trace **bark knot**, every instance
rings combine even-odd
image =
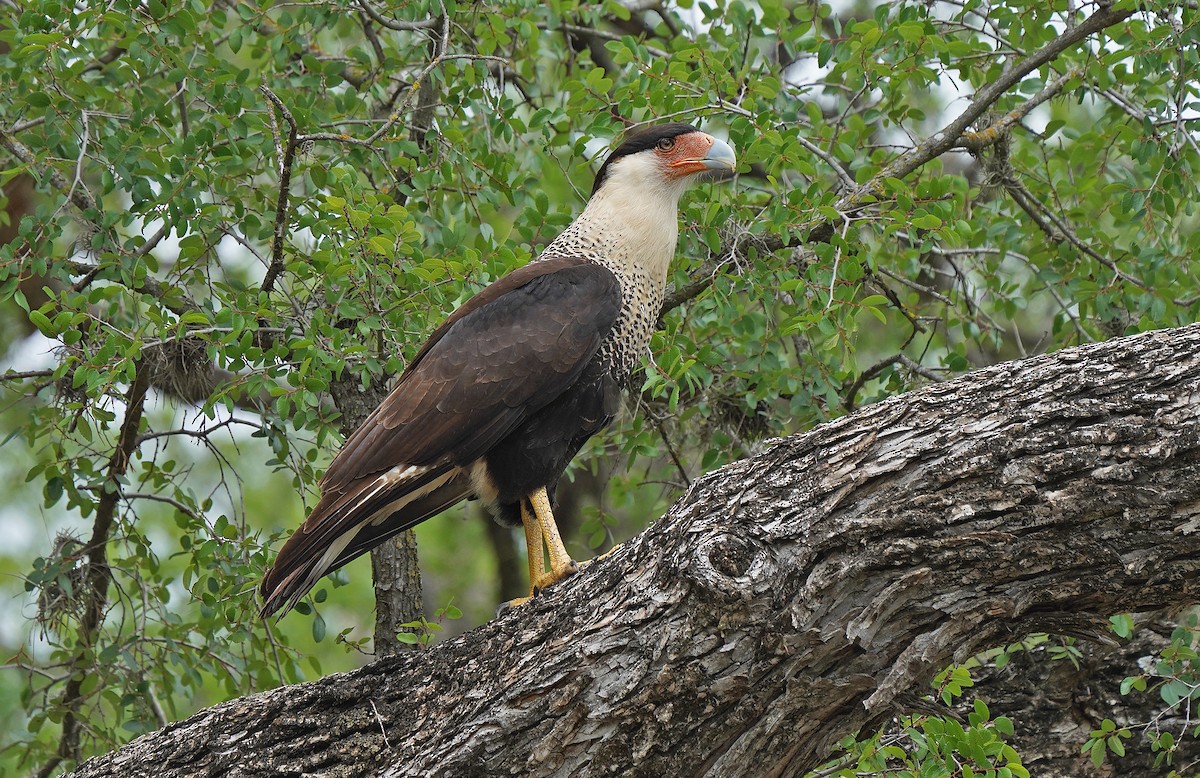
[[[750,599],[756,582],[761,582],[767,572],[768,555],[765,549],[754,540],[748,537],[726,533],[719,533],[701,541],[695,552],[692,573],[699,584],[711,593],[728,599]]]

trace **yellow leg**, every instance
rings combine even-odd
[[[535,591],[546,588],[578,572],[578,566],[571,558],[564,546],[554,519],[547,492],[544,487],[540,487],[530,495],[529,501],[546,544],[549,555],[550,569],[535,579],[531,577],[532,587]]]
[[[513,599],[504,603],[499,607],[498,612],[527,603],[536,593],[535,582],[544,577],[545,571],[543,552],[543,540],[540,526],[537,516],[527,502],[522,500],[520,504],[520,510],[527,548],[527,557],[530,585],[530,592],[528,596]]]
[[[579,567],[571,558],[566,550],[555,522],[546,489],[541,487],[521,502],[521,515],[527,547],[530,587],[530,596],[508,601],[500,607],[500,611],[525,604],[540,591],[578,572]],[[543,540],[549,553],[550,569],[546,571],[543,558]]]
[[[536,515],[527,506],[523,500],[521,506],[522,521],[527,547],[527,555],[529,578],[532,588],[532,582],[543,576],[545,569],[544,565],[542,536]]]

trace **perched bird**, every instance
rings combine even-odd
[[[321,497],[305,522],[286,542],[261,584],[263,616],[292,607],[322,577],[390,537],[469,497],[478,497],[501,523],[524,526],[532,595],[577,570],[561,539],[550,507],[556,483],[586,440],[613,420],[623,386],[646,352],[663,298],[668,269],[677,243],[678,199],[699,173],[734,170],[736,157],[730,145],[687,124],[673,123],[646,128],[627,137],[600,166],[586,209],[534,261],[492,283],[453,312],[415,355],[386,399],[347,440],[320,482]],[[549,557],[549,571],[544,568],[543,541]]]

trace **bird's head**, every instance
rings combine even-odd
[[[604,186],[613,184],[636,191],[649,192],[659,191],[677,200],[685,188],[705,172],[732,172],[736,165],[735,152],[729,144],[685,123],[671,123],[647,127],[630,134],[610,154],[597,173],[592,193],[593,197]]]

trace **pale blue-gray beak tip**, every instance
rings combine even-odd
[[[712,171],[731,172],[736,169],[736,156],[733,148],[729,143],[714,137],[712,145],[702,162],[707,169]]]

